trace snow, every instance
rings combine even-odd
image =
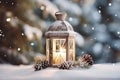
[[[96,28],[92,27],[92,31],[93,30]]]
[[[112,6],[112,3],[107,4],[110,6]]]
[[[117,14],[114,15],[117,16]]]
[[[98,13],[101,13],[101,10],[98,10]]]
[[[14,5],[14,2],[12,2],[12,5]]]
[[[23,36],[24,36],[24,33],[20,34]]]
[[[117,34],[120,34],[120,32],[117,32]]]
[[[41,10],[45,10],[45,6],[41,6],[40,8]]]
[[[7,18],[6,21],[9,22],[11,21],[11,18]]]
[[[20,48],[16,49],[19,51],[22,49]]]
[[[37,39],[41,39],[42,35],[42,33],[40,29],[38,28],[36,28],[27,24],[24,25],[24,30],[25,34],[29,40],[33,40],[36,36]]]
[[[69,21],[73,21],[72,16],[71,18],[70,16]]]
[[[68,23],[67,21],[61,21],[61,20],[57,20],[57,21],[55,21],[54,23],[51,24],[51,27],[50,27],[51,29],[56,30],[56,28],[58,28],[59,26],[63,26],[63,24],[62,23],[64,22],[64,24],[65,24],[69,31],[69,28],[72,28],[71,24]],[[52,27],[52,28],[51,28]]]
[[[84,27],[87,27],[89,25],[85,24],[84,23]]]
[[[29,44],[32,46],[36,45],[32,42]]]
[[[31,65],[24,65],[16,66],[5,64],[1,64],[0,67],[0,79],[3,80],[22,80],[20,79],[25,80],[81,80],[79,79],[84,80],[120,80],[120,63],[116,63],[118,64],[95,64],[89,69],[83,69],[77,68],[70,70],[60,70],[57,68],[49,68],[39,71],[34,71],[33,66]]]

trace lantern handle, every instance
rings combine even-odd
[[[64,21],[66,19],[67,13],[63,11],[59,11],[55,13],[56,19],[59,20]]]

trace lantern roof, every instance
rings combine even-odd
[[[48,28],[48,31],[46,32],[46,36],[51,35],[51,36],[56,34],[56,36],[60,36],[60,35],[63,36],[63,35],[61,35],[61,34],[74,34],[74,30],[73,30],[73,27],[71,26],[71,24],[69,24],[67,21],[65,21],[65,18],[66,18],[67,14],[65,12],[59,11],[55,13],[55,15],[57,20],[50,25],[50,27]],[[57,35],[56,33],[58,33]],[[60,33],[60,34],[59,34]]]
[[[73,31],[73,29],[71,25],[66,21],[57,20],[57,22],[56,20],[53,24],[52,23],[48,29],[48,31]]]

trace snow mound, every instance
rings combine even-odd
[[[90,69],[83,69],[77,68],[70,70],[60,70],[56,68],[49,68],[39,71],[34,71],[33,66],[31,65],[24,65],[16,66],[5,64],[1,64],[0,67],[0,80],[22,80],[20,79],[25,80],[120,80],[120,63],[118,64],[97,64],[93,65]]]

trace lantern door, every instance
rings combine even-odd
[[[66,61],[66,39],[53,39],[53,41],[52,46],[53,44],[52,48],[53,46],[52,51],[52,56],[53,54],[52,60],[52,64],[54,65],[55,64],[59,65],[58,64],[64,63],[62,62]]]
[[[74,61],[75,59],[75,43],[74,38],[71,38],[68,43],[69,53],[69,59],[70,61]]]

